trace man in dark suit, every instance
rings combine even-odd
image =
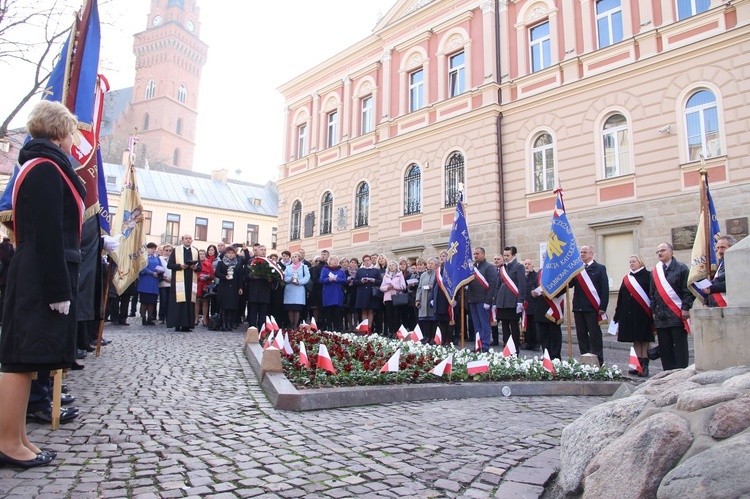
[[[584,264],[584,270],[571,281],[571,287],[575,288],[574,297],[572,303],[579,349],[581,354],[592,353],[598,356],[599,365],[603,365],[603,343],[602,334],[599,322],[605,318],[609,295],[609,284],[606,267],[593,260],[594,250],[589,246],[582,246],[580,250],[581,258]]]
[[[524,348],[531,350],[538,350],[539,344],[536,332],[536,324],[534,317],[536,310],[537,299],[531,295],[532,290],[538,286],[538,273],[534,270],[534,266],[531,259],[526,259],[523,263],[525,269],[526,281],[526,288],[524,305],[526,316],[525,343]]]
[[[508,339],[512,336],[516,349],[521,348],[519,320],[526,294],[525,290],[526,286],[525,271],[524,267],[516,258],[517,250],[516,246],[506,246],[503,250],[503,259],[505,263],[498,269],[497,291],[495,301],[495,306],[497,310],[497,319],[502,322],[503,340],[504,345],[508,343]]]
[[[14,248],[9,237],[5,236],[4,235],[3,240],[0,244],[0,264],[2,268],[0,271],[0,325],[2,322],[2,307],[4,300],[8,272],[11,260],[15,252]]]
[[[718,239],[715,246],[718,262],[717,270],[713,280],[711,281],[711,285],[707,291],[710,294],[706,303],[709,306],[714,307],[719,306],[713,294],[718,293],[722,294],[726,293],[726,276],[724,256],[725,251],[735,244],[738,241],[732,236],[725,236]],[[0,257],[2,254],[0,251]]]

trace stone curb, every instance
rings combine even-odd
[[[498,382],[402,385],[325,388],[306,390],[298,390],[280,373],[269,373],[261,374],[261,363],[263,351],[261,344],[248,344],[243,352],[251,367],[260,381],[260,385],[273,407],[279,410],[306,411],[386,403],[443,399],[503,397],[502,388],[509,387],[512,396],[612,396],[624,381],[518,381]]]

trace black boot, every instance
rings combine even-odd
[[[640,364],[641,362],[642,372],[637,375],[640,377],[648,377],[649,375],[649,358],[647,357],[645,358],[639,358]]]

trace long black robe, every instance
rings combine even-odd
[[[175,248],[168,261],[167,267],[172,270],[172,278],[167,319],[167,328],[191,328],[195,327],[195,303],[192,296],[192,286],[196,271],[190,268],[183,269],[176,263],[175,252],[182,249],[184,257],[182,261],[187,262],[193,260],[192,250],[180,245]],[[186,302],[176,302],[176,290],[177,276],[181,271],[184,275],[185,293]],[[196,266],[196,270],[200,271],[200,262]]]

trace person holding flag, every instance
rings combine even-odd
[[[689,363],[689,353],[687,335],[690,331],[689,319],[690,315],[689,311],[695,298],[688,288],[688,279],[689,271],[686,265],[676,260],[673,256],[673,249],[670,243],[660,243],[656,252],[659,260],[652,273],[650,287],[651,310],[658,337],[660,357],[664,371],[687,367]]]
[[[617,337],[618,342],[632,342],[634,350],[642,368],[641,373],[634,370],[629,371],[629,374],[644,377],[649,376],[649,360],[648,355],[649,343],[655,341],[653,332],[654,326],[650,306],[649,292],[651,279],[651,272],[646,269],[643,259],[638,255],[630,255],[629,260],[630,273],[624,277],[618,296],[613,321],[618,324]]]
[[[716,244],[716,253],[718,260],[718,264],[716,272],[710,286],[705,290],[708,294],[705,302],[707,306],[714,307],[721,307],[726,306],[726,301],[723,296],[726,292],[726,273],[724,255],[725,251],[738,242],[733,236],[729,235],[718,238]]]
[[[516,246],[505,246],[502,254],[504,262],[498,269],[498,286],[494,305],[497,311],[497,319],[502,322],[503,344],[507,346],[509,338],[513,338],[514,345],[521,346],[519,319],[522,312],[525,298],[525,289],[526,283],[525,268],[516,258],[517,250]]]
[[[570,286],[575,287],[575,291],[572,303],[572,307],[574,314],[576,333],[581,354],[593,353],[597,356],[600,366],[604,364],[603,351],[603,340],[600,322],[606,319],[606,311],[609,299],[609,284],[606,267],[594,260],[594,249],[590,246],[580,246],[580,256],[585,268],[571,281]]]

